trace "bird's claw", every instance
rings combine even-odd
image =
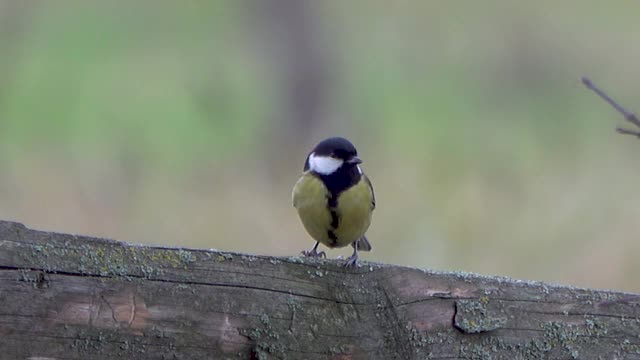
[[[304,256],[308,257],[319,258],[326,258],[326,253],[323,251],[318,252],[316,249],[312,249],[314,250],[305,250],[301,252]]]
[[[355,254],[349,257],[344,265],[345,269],[346,268],[356,267],[358,258],[357,254]]]

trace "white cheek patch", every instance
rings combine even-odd
[[[343,160],[330,157],[326,156],[316,156],[313,152],[309,157],[309,166],[311,170],[323,175],[328,175],[333,173],[340,168],[343,164]]]

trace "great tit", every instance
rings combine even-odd
[[[292,192],[293,203],[306,230],[316,243],[312,250],[303,252],[304,256],[317,257],[326,256],[324,252],[317,251],[320,242],[331,249],[350,245],[354,248],[353,253],[347,260],[345,267],[355,266],[358,258],[358,250],[368,251],[372,248],[365,235],[370,223],[375,204],[374,190],[370,181],[359,166],[362,162],[357,155],[357,150],[349,140],[341,137],[332,137],[319,142],[307,157],[304,166],[304,173],[296,183]]]

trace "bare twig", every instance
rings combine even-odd
[[[636,114],[628,111],[595,85],[591,80],[586,77],[582,77],[582,83],[589,89],[595,92],[599,96],[613,107],[617,111],[622,114],[627,121],[631,123],[640,128],[640,119],[636,115]],[[617,127],[616,130],[618,133],[623,134],[632,135],[640,138],[640,131],[633,130]]]
[[[618,133],[623,134],[631,135],[640,138],[640,131],[632,130],[619,127],[617,127],[616,130]]]

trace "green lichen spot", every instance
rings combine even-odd
[[[494,316],[490,314],[487,308],[489,304],[489,298],[485,296],[477,300],[460,300],[456,301],[456,313],[454,326],[465,333],[471,334],[492,331],[505,326],[507,319],[503,317]]]
[[[262,314],[260,317],[261,327],[245,330],[241,330],[240,333],[255,342],[255,345],[253,349],[254,354],[257,359],[264,360],[272,358],[284,358],[286,354],[284,346],[280,340],[280,334],[272,327],[270,319],[267,314]]]

